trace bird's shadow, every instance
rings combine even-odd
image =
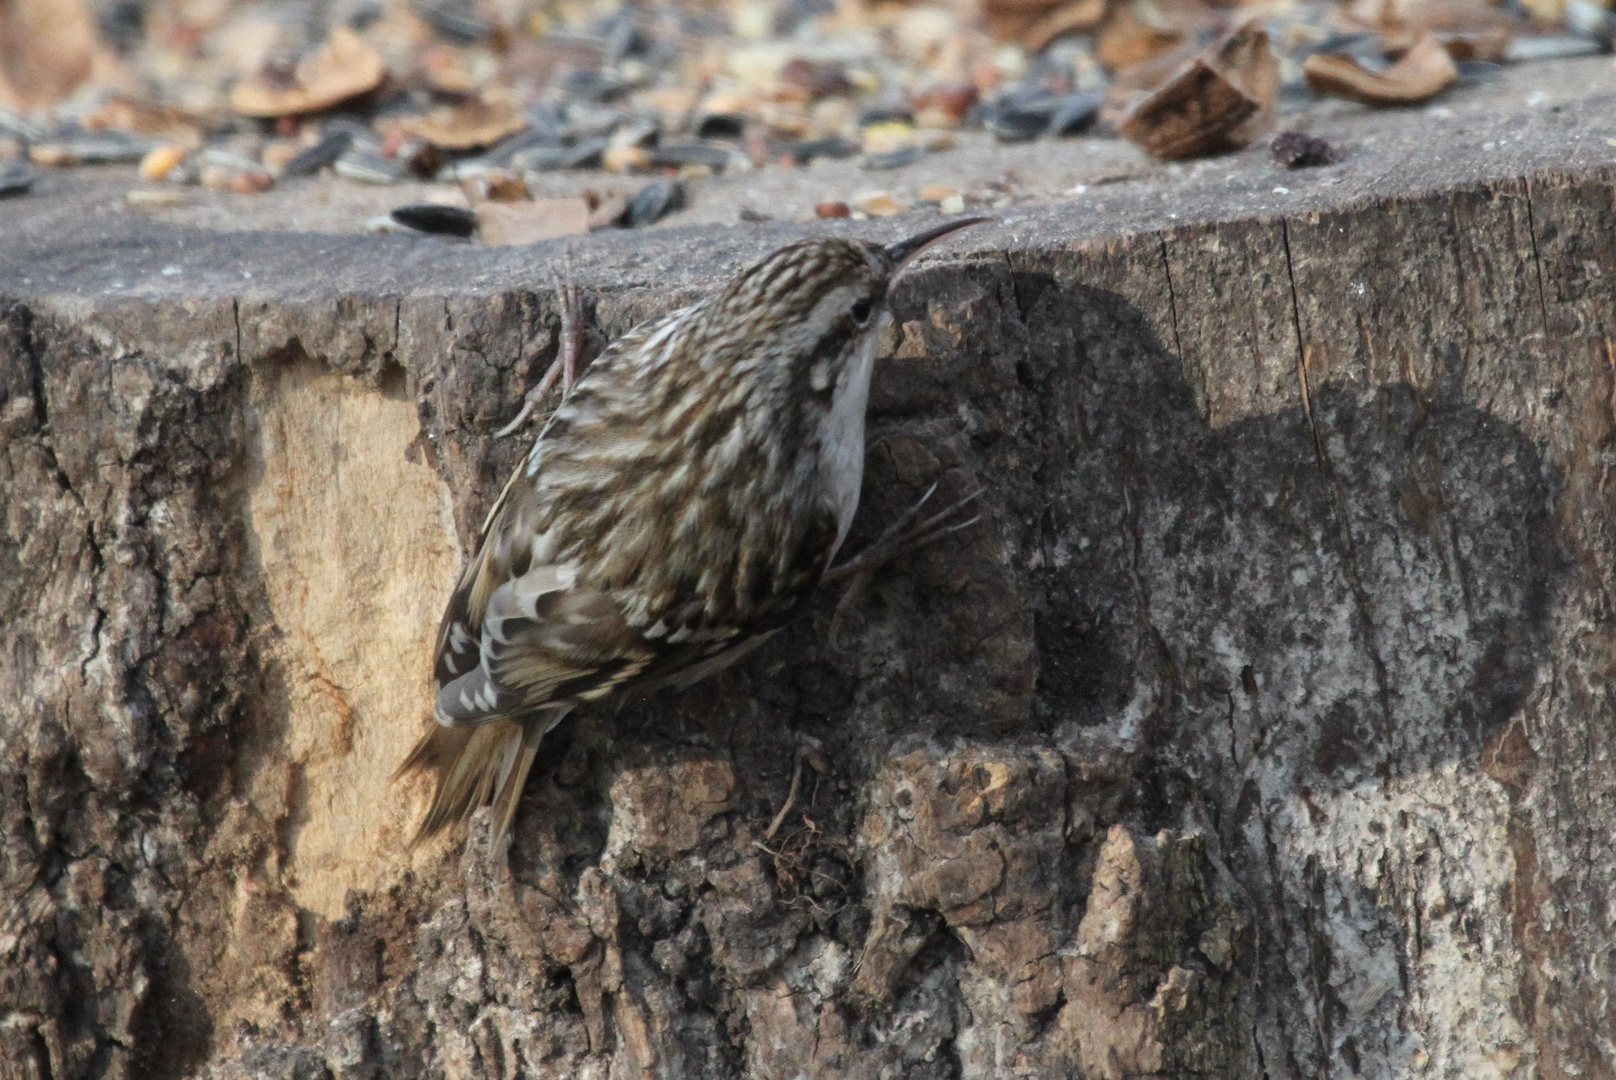
[[[1055,277],[987,263],[917,283],[894,302],[898,327],[874,390],[865,500],[848,550],[872,539],[935,479],[943,502],[983,487],[984,521],[880,572],[830,640],[833,594],[741,666],[687,692],[586,714],[555,743],[545,804],[584,823],[570,864],[581,868],[604,850],[612,816],[608,777],[627,767],[696,757],[728,760],[737,779],[733,808],[762,826],[783,803],[804,754],[818,762],[796,804],[824,837],[840,837],[844,895],[859,888],[854,846],[861,784],[903,743],[922,740],[1060,744],[1074,731],[1109,725],[1140,749],[1129,813],[1145,828],[1183,822],[1189,803],[1209,818],[1267,933],[1285,939],[1279,905],[1328,894],[1382,927],[1389,942],[1407,940],[1370,885],[1312,866],[1307,882],[1273,870],[1252,838],[1285,798],[1323,811],[1334,796],[1456,769],[1472,771],[1533,690],[1568,567],[1552,504],[1560,480],[1528,437],[1467,399],[1458,363],[1430,385],[1334,381],[1210,425],[1186,368],[1123,297]],[[1268,1016],[1292,1006],[1327,940],[1284,941],[1264,959]],[[1262,1036],[1302,1060],[1354,1035],[1311,1027]],[[862,931],[826,927],[856,945]]]
[[[827,589],[811,611],[739,667],[688,690],[594,710],[577,725],[638,745],[726,747],[746,774],[775,783],[791,771],[790,739],[803,734],[861,772],[901,737],[1046,738],[1062,726],[1114,723],[1147,684],[1156,688],[1140,736],[1208,773],[1266,754],[1305,763],[1310,785],[1344,785],[1424,770],[1474,755],[1516,710],[1533,684],[1551,604],[1566,567],[1550,503],[1558,481],[1531,442],[1512,426],[1461,400],[1456,382],[1421,389],[1404,382],[1315,386],[1308,409],[1293,404],[1212,427],[1203,419],[1182,362],[1158,341],[1143,316],[1119,296],[1036,272],[982,282],[956,272],[949,280],[977,306],[1010,296],[985,332],[960,335],[927,319],[955,299],[932,290],[896,307],[901,334],[925,344],[886,361],[875,388],[865,498],[848,550],[870,541],[936,479],[939,505],[981,487],[983,521],[889,566],[846,610],[834,641],[827,634],[841,593]],[[552,763],[572,743],[558,732]]]

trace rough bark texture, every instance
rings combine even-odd
[[[403,847],[425,791],[389,777],[426,718],[428,642],[453,573],[521,445],[489,438],[555,352],[554,298],[520,284],[550,252],[512,254],[477,279],[478,253],[399,241],[391,265],[276,293],[217,274],[183,291],[74,296],[60,283],[0,279],[0,676],[0,1077],[1025,1077],[1616,1076],[1611,840],[1616,814],[1610,459],[1616,439],[1614,176],[1587,166],[1111,237],[1082,234],[1060,208],[908,278],[875,395],[867,493],[854,547],[938,478],[945,498],[985,487],[982,524],[883,573],[832,628],[833,596],[739,669],[685,694],[575,715],[548,743],[519,814],[508,872],[468,846]],[[777,229],[710,239],[697,257],[652,254],[618,286],[581,259],[592,324],[606,338],[679,301],[787,236]],[[291,268],[312,251],[289,237],[263,255]],[[440,258],[439,287],[391,284]]]

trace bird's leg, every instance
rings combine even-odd
[[[980,513],[962,521],[955,520],[963,509],[979,498],[986,489],[979,489],[916,524],[916,519],[938,487],[934,484],[872,543],[857,555],[826,571],[821,580],[822,584],[851,579],[832,616],[829,639],[835,646],[842,615],[862,593],[875,571],[894,559],[977,523],[981,518]]]
[[[520,429],[559,378],[561,382],[563,401],[569,396],[575,379],[577,362],[582,345],[583,319],[580,294],[575,281],[572,253],[569,247],[565,255],[562,274],[552,273],[552,284],[556,293],[560,314],[560,338],[557,357],[538,384],[527,393],[522,409],[512,421],[495,433],[495,437],[504,437]]]
[[[962,510],[981,496],[986,489],[979,489],[917,524],[915,520],[937,489],[935,482],[924,494],[874,541],[857,555],[826,571],[822,578],[822,583],[832,583],[869,574],[894,559],[975,524],[982,518],[979,514],[962,521],[952,521]]]
[[[580,293],[576,284],[572,250],[569,245],[564,254],[564,276],[557,277],[552,270],[552,281],[557,291],[560,307],[560,329],[559,362],[561,366],[562,396],[564,401],[569,395],[576,380],[576,365],[582,346],[584,323]]]

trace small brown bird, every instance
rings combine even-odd
[[[489,515],[478,550],[463,572],[441,622],[435,658],[436,724],[419,742],[399,771],[433,771],[437,787],[416,841],[464,819],[492,796],[495,840],[505,837],[542,737],[580,703],[673,683],[685,685],[729,665],[788,621],[812,596],[846,537],[858,505],[865,453],[865,416],[876,345],[894,275],[931,244],[984,218],[954,219],[887,248],[862,240],[813,239],[786,246],[739,275],[717,294],[633,329],[598,356],[551,417]]]

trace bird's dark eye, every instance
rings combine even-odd
[[[867,324],[873,312],[873,303],[867,298],[862,298],[855,303],[851,309],[851,315],[856,324],[862,326]]]

